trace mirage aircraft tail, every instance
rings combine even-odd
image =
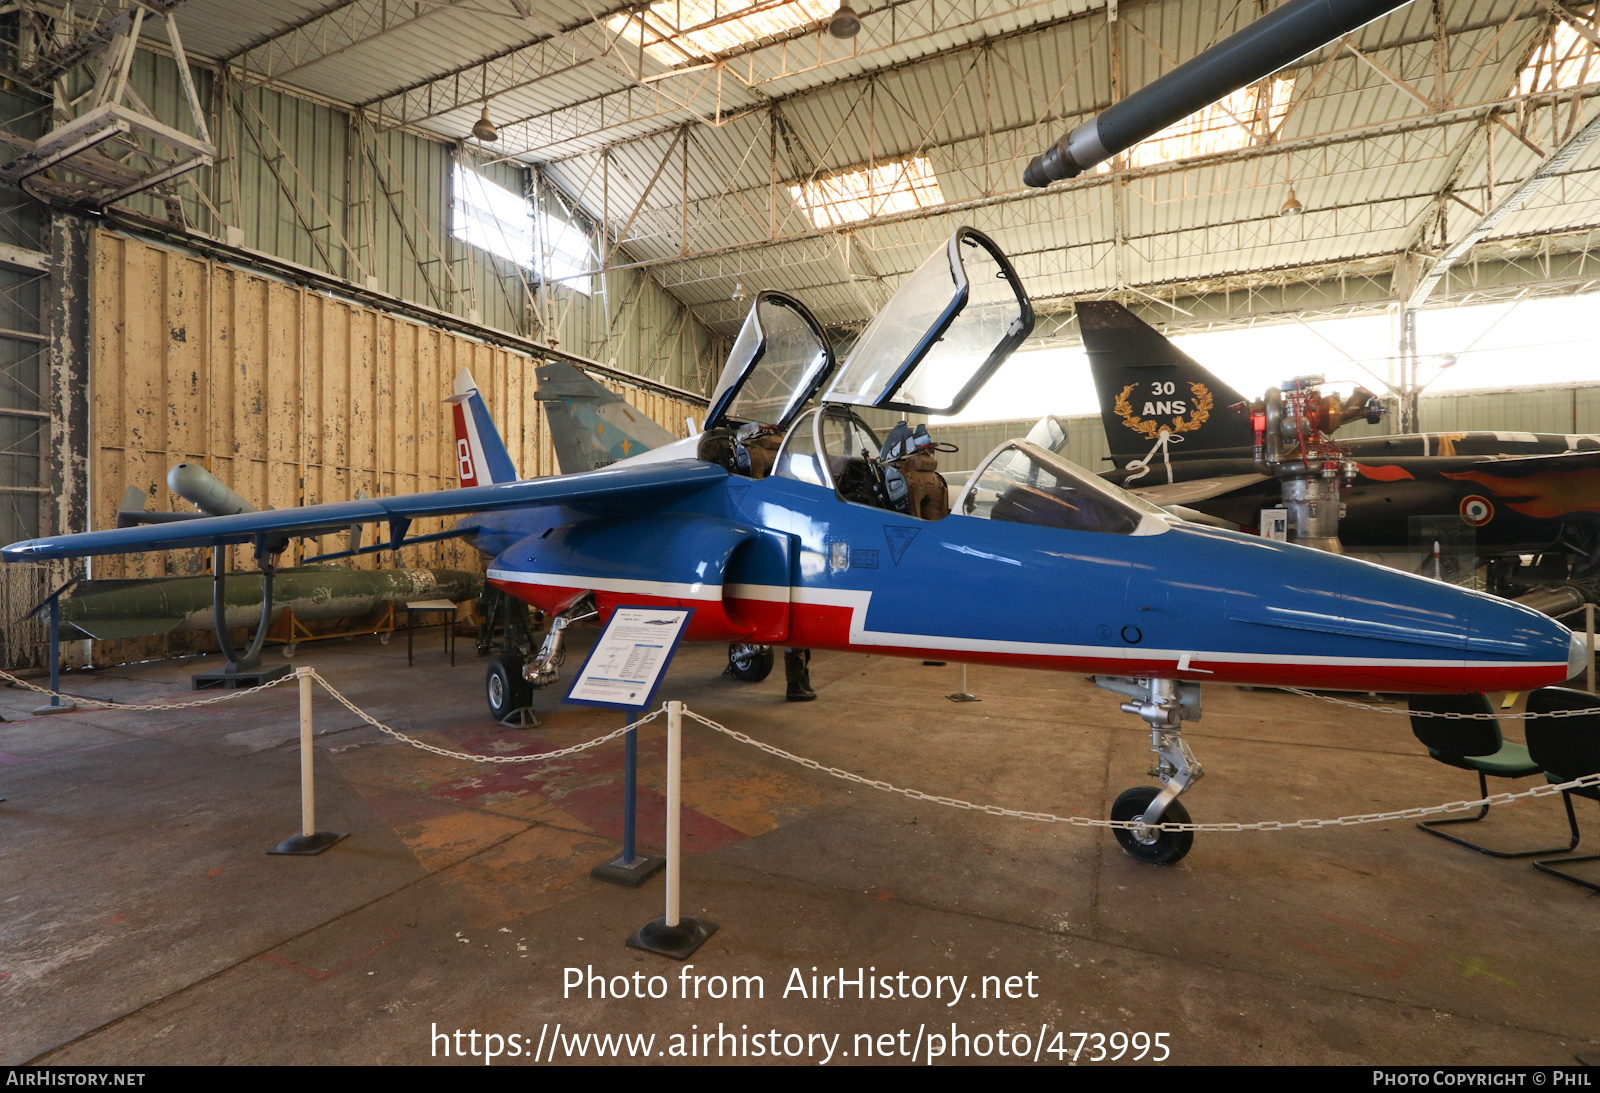
[[[534,397],[544,405],[559,469],[564,474],[596,470],[625,458],[675,442],[676,436],[575,366],[561,362],[546,362],[536,368],[537,389]]]
[[[1167,433],[1167,444],[1180,445],[1183,457],[1192,458],[1199,452],[1248,456],[1254,442],[1249,414],[1231,408],[1249,400],[1195,361],[1122,305],[1108,301],[1086,301],[1076,304],[1077,317],[1090,364],[1113,460],[1120,468],[1130,460],[1146,458]]]

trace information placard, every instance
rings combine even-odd
[[[617,607],[569,691],[567,702],[634,711],[649,707],[693,612],[690,608]]]

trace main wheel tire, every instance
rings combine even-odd
[[[1177,832],[1157,829],[1144,839],[1132,830],[1117,828],[1114,833],[1124,852],[1137,861],[1155,865],[1171,865],[1185,857],[1193,846],[1193,832]],[[1138,819],[1161,792],[1157,787],[1141,786],[1124,791],[1114,802],[1110,815],[1113,821],[1128,821]],[[1190,823],[1190,816],[1179,800],[1175,799],[1166,807],[1161,823]]]
[[[766,679],[771,672],[775,662],[774,646],[751,644],[729,644],[727,674],[738,681],[749,683],[757,683]]]
[[[522,677],[523,660],[514,656],[495,656],[488,664],[486,676],[486,695],[491,715],[498,721],[505,719],[515,710],[527,706],[530,698],[530,691]]]

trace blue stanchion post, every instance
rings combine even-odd
[[[637,729],[630,729],[624,736],[624,774],[622,818],[623,822],[622,852],[590,870],[592,878],[631,887],[637,887],[665,866],[665,858],[638,855],[636,847],[637,799]],[[624,712],[625,724],[631,723],[635,714]]]
[[[632,866],[636,860],[637,764],[637,729],[630,729],[625,735],[624,802],[623,811],[623,846],[621,865]],[[631,715],[624,714],[625,724],[630,723]]]
[[[59,643],[60,621],[60,595],[66,588],[61,588],[48,599],[49,618],[50,698],[49,703],[34,710],[36,715],[71,711],[77,707],[73,702],[62,703],[60,699],[60,658]]]

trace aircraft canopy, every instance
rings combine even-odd
[[[875,406],[909,412],[945,415],[960,411],[1033,328],[1034,312],[1015,272],[996,244],[975,229],[963,227],[911,274],[865,330],[823,401]]]
[[[785,429],[834,368],[834,357],[819,324],[797,300],[776,291],[759,292],[735,341],[712,398],[705,425],[707,429],[730,423],[764,422]]]

